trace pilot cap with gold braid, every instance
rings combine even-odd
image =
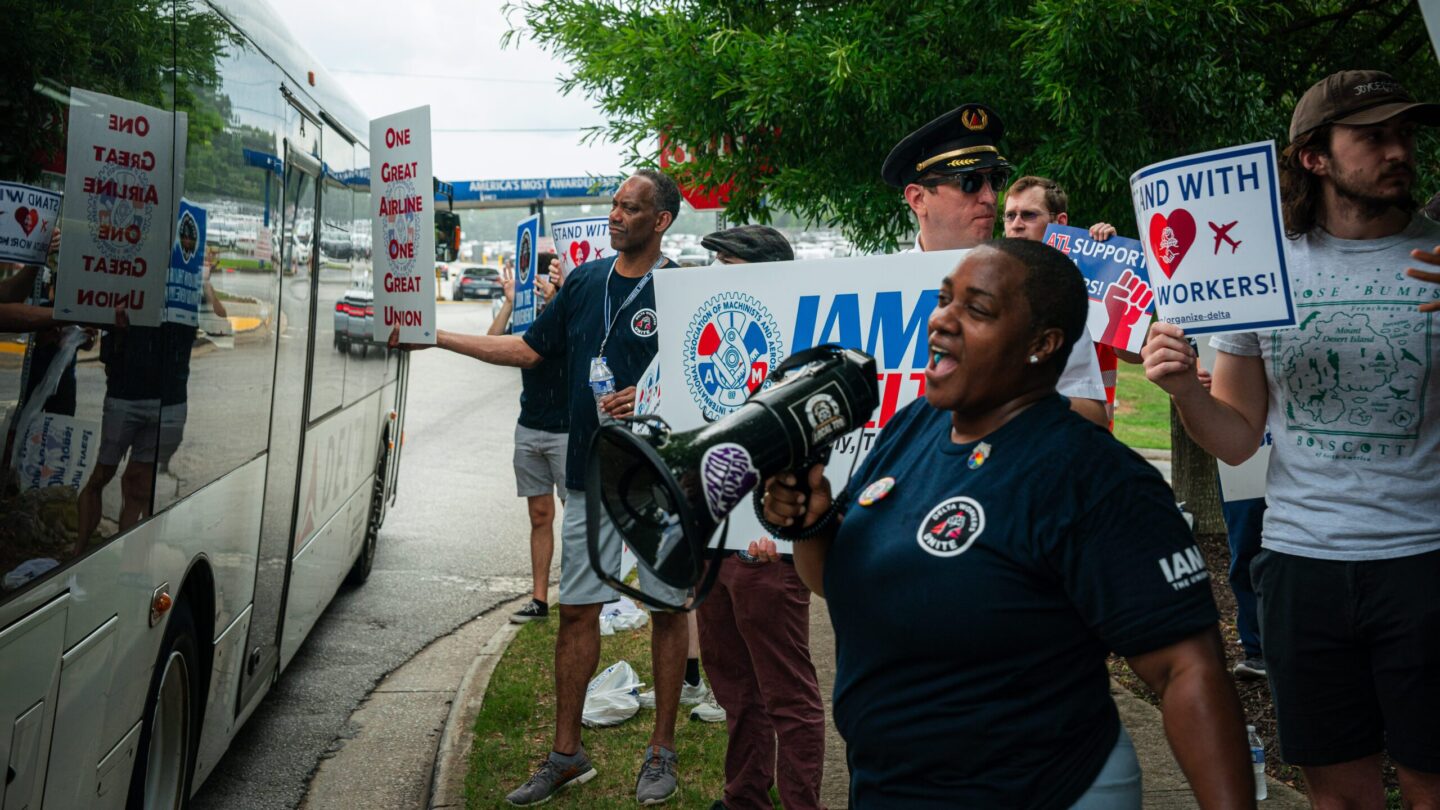
[[[996,112],[985,104],[971,103],[961,106],[936,118],[905,137],[891,150],[882,167],[881,174],[886,184],[902,188],[929,173],[956,174],[991,167],[1007,167],[1011,165],[999,151],[998,144],[1004,133],[1004,126]]]

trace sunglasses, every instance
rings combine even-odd
[[[934,188],[942,185],[952,185],[958,187],[963,193],[972,194],[979,192],[987,182],[992,190],[998,194],[1008,185],[1010,173],[1005,171],[977,172],[973,171],[955,175],[951,175],[918,181],[920,185],[930,188]]]
[[[1047,216],[1044,212],[1029,210],[1021,211],[1006,211],[1003,215],[1004,222],[1011,223],[1018,219],[1028,224],[1038,220],[1043,216]]]

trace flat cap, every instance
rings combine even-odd
[[[744,225],[706,235],[701,241],[702,246],[709,250],[726,253],[750,263],[794,260],[793,249],[783,235],[773,228],[761,225]]]
[[[996,112],[985,104],[967,103],[938,117],[908,135],[893,148],[882,166],[881,176],[888,185],[902,188],[928,173],[957,174],[990,167],[1007,167],[1011,165],[999,151],[999,143],[1004,134],[1004,126]]]
[[[1336,123],[1361,126],[1381,123],[1402,114],[1408,114],[1419,123],[1430,126],[1440,125],[1440,104],[1417,102],[1390,74],[1372,70],[1347,70],[1331,74],[1313,85],[1307,90],[1295,107],[1289,131],[1290,141],[1323,125]]]

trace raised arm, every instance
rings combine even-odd
[[[437,329],[437,340],[435,346],[496,365],[529,368],[538,365],[543,359],[522,337],[511,335],[472,335]],[[412,351],[430,348],[427,344],[402,344],[399,340],[399,332],[397,328],[392,331],[388,341],[388,347]]]
[[[513,312],[515,287],[513,272],[502,270],[500,278],[504,301],[500,310],[496,313],[488,330],[487,335],[505,335]]]
[[[1220,635],[1214,627],[1160,649],[1128,658],[1129,666],[1160,698],[1165,732],[1172,750],[1188,780],[1201,808],[1255,808],[1253,779],[1241,706],[1232,681],[1225,670]]]
[[[1264,437],[1268,393],[1262,359],[1219,352],[1215,366],[1211,390],[1207,391],[1195,373],[1196,357],[1179,326],[1158,320],[1152,325],[1142,353],[1147,378],[1171,395],[1187,433],[1205,450],[1227,464],[1238,465],[1255,453]]]

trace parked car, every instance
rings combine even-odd
[[[369,346],[375,343],[372,336],[372,324],[374,316],[373,293],[368,290],[356,288],[348,291],[336,304],[334,315],[334,345],[337,350],[348,352],[351,346],[360,346],[362,355],[367,354]]]
[[[499,270],[493,267],[473,266],[466,267],[452,266],[451,271],[455,276],[452,292],[452,300],[461,301],[473,298],[493,299],[504,295],[499,280]]]

